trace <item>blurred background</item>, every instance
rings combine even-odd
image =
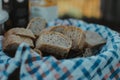
[[[89,23],[94,23],[101,24],[107,26],[108,26],[112,29],[117,31],[120,32],[120,0],[2,0],[3,9],[7,11],[9,14],[9,18],[5,25],[6,30],[17,26],[22,27],[26,27],[30,19],[29,19],[32,15],[32,17],[36,17],[40,16],[50,21],[56,18],[64,19],[68,19],[71,18],[83,20]]]
[[[120,0],[58,0],[58,9],[59,17],[62,19],[70,18],[74,18],[81,19],[87,22],[100,24],[108,26],[113,29],[120,32]]]
[[[80,18],[84,17],[91,18],[100,18],[101,17],[100,6],[100,0],[58,0],[58,6],[59,12],[59,16],[62,17],[66,15],[70,16],[68,17]]]

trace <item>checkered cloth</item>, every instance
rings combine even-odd
[[[46,57],[42,58],[35,52],[31,54],[30,52],[30,48],[26,43],[22,43],[19,47],[14,58],[9,58],[11,57],[6,56],[2,50],[1,45],[0,48],[0,80],[7,80],[9,75],[17,68],[20,67],[20,80],[120,80],[120,34],[108,28],[101,25],[95,24],[88,24],[84,22],[79,20],[70,19],[68,20],[56,20],[54,21],[49,23],[48,26],[63,25],[73,25],[82,28],[83,30],[87,30],[94,31],[101,35],[103,38],[107,40],[107,42],[106,44],[96,56],[78,58],[58,60],[51,56]],[[23,47],[25,47],[25,50],[23,50]]]

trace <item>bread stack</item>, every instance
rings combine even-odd
[[[59,32],[70,38],[72,41],[72,48],[70,49],[74,50],[79,49],[83,49],[85,44],[85,39],[86,39],[84,31],[79,28],[78,28],[74,26],[57,26],[52,28],[51,27],[50,31],[54,31]]]
[[[38,40],[37,38],[36,47],[38,48],[44,52],[46,53],[46,52],[57,57],[57,58],[61,57],[59,58],[67,58],[67,55],[68,57],[71,50],[78,51],[79,49],[79,51],[83,49],[85,44],[85,35],[84,31],[79,28],[78,28],[74,26],[53,26],[55,27],[51,27],[46,30],[42,31],[41,35],[40,33]],[[61,45],[61,49],[60,47]],[[74,55],[76,55],[75,53]]]
[[[41,55],[44,56],[49,56],[51,55],[59,59],[64,58],[73,58],[75,57],[90,56],[94,54],[89,54],[87,53],[92,53],[92,50],[97,47],[102,45],[105,44],[105,40],[100,36],[96,33],[95,32],[87,31],[86,32],[79,28],[74,26],[56,26],[48,28],[46,28],[46,22],[42,19],[38,18],[34,18],[36,19],[31,20],[28,26],[27,25],[27,29],[21,28],[14,28],[5,33],[4,37],[3,46],[4,51],[9,51],[8,53],[17,49],[18,45],[22,43],[23,42],[27,43],[32,49],[31,51],[35,51]]]
[[[32,30],[21,28],[14,28],[10,30],[4,34],[3,47],[4,51],[10,52],[15,51],[16,51],[16,50],[20,43],[21,44],[23,42],[27,43],[29,46],[33,48],[34,46],[33,39],[34,41],[35,37],[31,31]]]

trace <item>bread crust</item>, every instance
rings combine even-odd
[[[41,31],[42,30],[46,28],[46,26],[47,22],[43,19],[39,17],[31,19],[27,27],[27,29],[30,29],[33,33],[34,35],[38,37]],[[35,26],[33,26],[34,22],[36,22],[39,21],[39,25]],[[33,29],[34,29],[34,30],[33,31]]]
[[[10,36],[5,36],[3,40],[3,49],[6,50],[13,50],[10,48],[15,48],[16,49],[19,45],[20,44],[23,42],[26,42],[29,46],[34,47],[34,45],[32,39],[28,38],[22,36],[22,37],[15,35],[8,35]]]
[[[30,38],[33,39],[35,39],[36,38],[32,32],[31,30],[23,28],[13,28],[11,29],[4,34],[4,36],[15,35],[17,35]]]
[[[72,39],[72,48],[73,50],[78,49],[83,49],[85,44],[85,37],[86,39],[85,34],[83,30],[77,27],[73,26],[67,26],[69,27],[64,29],[66,30],[62,33],[67,36],[71,39]],[[73,34],[73,32],[74,32],[74,33]]]
[[[85,48],[86,42],[85,43],[86,36],[84,31],[81,32],[80,42],[78,43],[79,45],[79,47],[77,48],[81,49]]]
[[[41,47],[40,45],[38,49],[46,53],[50,53],[48,54],[58,56],[61,58],[63,58],[67,57],[69,51],[69,47],[68,49],[64,49],[64,48],[52,45],[45,44],[41,44]]]
[[[38,53],[42,58],[42,53],[39,49],[35,48],[30,50],[32,54],[33,53],[35,52]]]

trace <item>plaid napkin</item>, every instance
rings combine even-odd
[[[66,59],[58,60],[55,58],[51,56],[46,57],[42,58],[35,52],[34,53],[30,53],[30,48],[26,43],[22,43],[19,47],[14,58],[11,58],[5,55],[5,54],[2,50],[1,45],[0,48],[0,80],[7,80],[9,75],[17,68],[20,67],[20,72],[19,76],[20,80],[120,80],[120,34],[104,26],[96,24],[89,24],[84,22],[80,20],[68,19],[70,20],[56,20],[52,22],[49,23],[48,26],[63,25],[73,25],[82,28],[83,30],[87,30],[94,31],[101,35],[103,38],[107,40],[107,42],[106,44],[96,56],[94,56],[83,58],[85,57],[80,58]],[[25,50],[22,49],[25,47]],[[0,46],[2,43],[1,41],[1,43]]]

